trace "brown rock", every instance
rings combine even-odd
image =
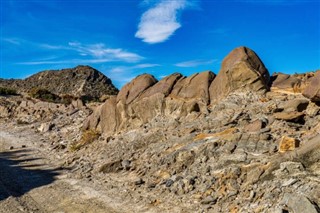
[[[116,97],[114,96],[112,97],[111,97],[103,104],[101,108],[100,123],[101,127],[101,131],[106,134],[115,132],[118,124],[117,116],[116,101]]]
[[[172,90],[177,81],[182,78],[182,75],[179,73],[175,73],[171,75],[164,78],[154,85],[143,92],[143,93],[140,97],[140,99],[151,96],[158,93],[165,94],[163,95],[168,96]]]
[[[281,109],[286,112],[290,112],[294,111],[301,112],[307,109],[308,105],[309,105],[309,101],[308,99],[298,98],[297,99],[293,99],[285,102],[278,107],[280,109]]]
[[[187,100],[194,99],[199,99],[206,103],[209,103],[209,87],[211,83],[215,77],[214,73],[210,71],[205,71],[207,72],[197,73],[192,75],[192,76],[185,78],[179,80],[175,85],[170,95],[172,97],[177,97],[182,98]]]
[[[311,78],[310,83],[303,92],[303,95],[308,98],[315,102],[319,102],[320,100],[320,71],[317,71],[314,77]]]
[[[292,151],[296,149],[299,145],[299,141],[296,139],[291,137],[283,136],[280,141],[279,144],[279,152],[282,153],[289,151]]]
[[[261,130],[263,128],[264,124],[261,120],[256,120],[252,122],[246,126],[245,125],[244,131],[247,132],[257,132]]]
[[[296,78],[295,76],[281,73],[277,73],[272,76],[272,78],[271,91],[275,92],[284,91],[294,93],[294,88],[301,84],[301,79]]]
[[[231,92],[238,90],[264,91],[268,90],[269,77],[269,73],[260,59],[253,51],[246,47],[240,47],[235,49],[223,60],[221,69],[219,73],[212,83],[210,87],[210,97],[211,103],[215,103],[225,97]]]
[[[101,112],[103,105],[101,105],[99,106],[93,110],[93,112],[85,121],[82,127],[83,130],[94,129],[98,129],[101,130],[101,128],[99,129],[99,126],[101,118]]]
[[[127,84],[122,88],[117,96],[117,102],[121,101],[126,104],[129,104],[141,95],[145,90],[154,85],[157,81],[152,75],[146,74],[144,74],[137,77]]]
[[[275,92],[288,93],[302,93],[309,84],[310,82],[310,78],[314,75],[313,73],[297,74],[291,75],[280,73],[274,73],[272,77],[271,78],[272,83],[271,84],[271,91]]]
[[[304,113],[302,112],[298,112],[295,111],[291,112],[281,112],[275,113],[273,114],[275,118],[280,120],[291,121],[298,122],[304,115]]]

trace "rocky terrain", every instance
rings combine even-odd
[[[4,79],[0,79],[0,87],[15,89],[21,93],[29,93],[31,89],[38,88],[45,89],[56,95],[70,95],[79,98],[98,99],[104,95],[114,95],[118,93],[118,89],[112,84],[111,80],[104,75],[100,72],[93,68],[88,66],[79,66],[69,69],[57,70],[53,70],[43,71],[22,80],[18,79],[12,79],[8,80]]]
[[[288,75],[276,72],[271,77],[267,69],[256,53],[245,47],[235,48],[224,60],[218,75],[210,71],[198,73],[188,77],[175,73],[159,81],[147,73],[137,77],[122,88],[117,95],[111,96],[103,103],[83,103],[80,99],[74,100],[71,104],[49,103],[25,96],[0,96],[0,136],[2,140],[1,166],[5,168],[1,174],[0,183],[8,184],[9,169],[7,161],[14,161],[18,152],[21,156],[30,157],[24,149],[35,150],[44,160],[40,163],[49,168],[59,168],[56,181],[51,172],[50,181],[31,187],[23,191],[4,187],[0,184],[0,208],[5,212],[262,212],[296,213],[305,212],[315,213],[320,211],[320,71],[303,74]],[[27,158],[16,162],[18,168],[44,170],[46,169],[31,166]],[[47,193],[53,193],[54,201],[48,199]],[[16,202],[23,207],[17,210]],[[76,194],[66,198],[74,190]],[[61,199],[57,199],[59,193],[63,195]],[[63,181],[65,187],[58,186]],[[20,180],[12,178],[15,183]],[[45,175],[40,177],[49,178]]]

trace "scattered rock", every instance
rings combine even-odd
[[[295,111],[291,112],[282,112],[274,113],[273,116],[277,119],[287,121],[296,122],[300,122],[303,118],[305,114],[304,112],[298,112]]]
[[[55,125],[52,123],[42,123],[38,129],[39,131],[44,133],[45,132],[51,131],[52,129]]]
[[[299,141],[296,139],[291,137],[283,136],[280,141],[279,144],[279,152],[282,153],[289,151],[293,151],[294,150],[298,147],[299,147]]]
[[[208,205],[208,204],[213,205],[217,202],[217,197],[209,196],[205,197],[202,201],[201,199],[201,204]]]

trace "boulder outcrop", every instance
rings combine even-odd
[[[217,76],[210,86],[210,99],[212,103],[216,103],[225,97],[230,93],[236,90],[247,90],[256,92],[265,91],[269,89],[268,85],[270,76],[268,71],[260,59],[255,52],[250,49],[246,47],[240,47],[233,50],[229,55],[225,57],[222,63],[222,67]]]
[[[197,73],[189,77],[183,77],[180,73],[175,73],[162,79],[158,82],[153,76],[146,74],[139,76],[124,86],[116,97],[108,99],[103,105],[97,108],[84,124],[83,128],[88,129],[92,128],[101,130],[104,134],[109,134],[120,131],[137,127],[147,123],[158,116],[170,119],[185,117],[191,112],[204,113],[208,112],[207,107],[209,103],[209,88],[210,84],[216,75],[210,71],[200,73]]]

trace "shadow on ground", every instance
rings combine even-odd
[[[0,201],[1,201],[11,196],[15,197],[19,197],[23,195],[31,190],[42,186],[47,185],[55,181],[55,176],[59,175],[61,170],[59,169],[48,169],[48,166],[38,163],[43,161],[39,158],[33,157],[34,151],[27,149],[23,149],[19,150],[15,150],[4,152],[0,152]]]

